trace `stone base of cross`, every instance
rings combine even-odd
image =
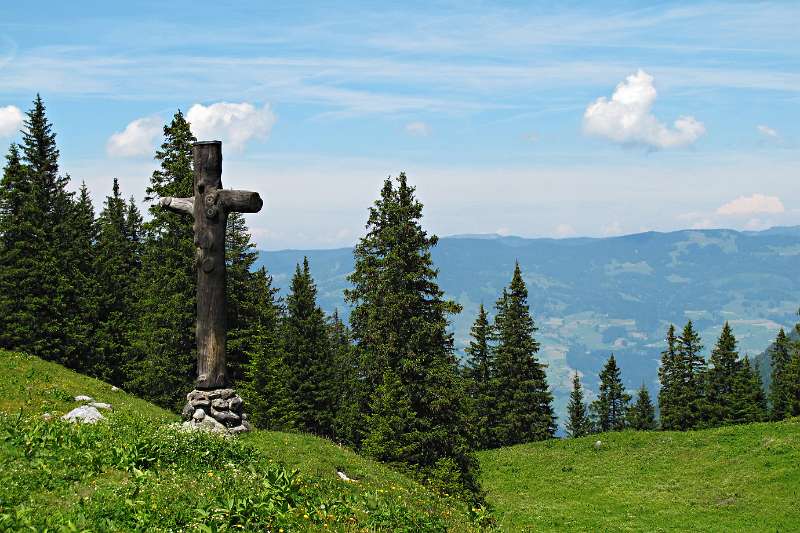
[[[189,394],[184,416],[199,423],[209,416],[229,429],[249,426],[241,411],[241,399],[229,387],[226,364],[226,290],[225,241],[228,214],[232,212],[253,213],[260,211],[264,203],[257,192],[222,189],[221,175],[222,169],[221,141],[198,142],[193,145],[194,193],[193,198],[180,198],[166,197],[161,199],[161,205],[174,212],[193,216],[194,242],[196,246],[197,288],[197,318],[196,331],[197,353],[197,371],[196,390]]]

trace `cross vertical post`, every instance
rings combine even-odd
[[[219,389],[228,386],[226,362],[226,294],[225,239],[228,213],[233,212],[255,213],[261,209],[263,202],[258,194],[254,192],[222,189],[221,175],[222,169],[221,141],[206,141],[193,144],[194,182],[194,198],[163,198],[160,204],[173,211],[194,216],[194,243],[196,247],[197,287],[197,322],[196,327],[197,357],[197,375],[196,388],[202,390]]]

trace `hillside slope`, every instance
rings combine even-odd
[[[112,391],[110,385],[37,358],[0,350],[0,530],[59,528],[71,523],[76,530],[107,531],[208,531],[272,529],[301,530],[405,529],[411,531],[471,530],[472,522],[465,507],[451,499],[438,497],[405,476],[325,440],[306,435],[256,431],[236,439],[168,428],[179,417],[121,391]],[[107,420],[94,426],[73,426],[57,419],[77,405],[73,397],[82,393],[114,406]],[[339,480],[337,469],[356,481]],[[45,411],[55,416],[51,422],[43,421]]]
[[[571,440],[542,442],[483,452],[479,456],[483,471],[482,480],[490,503],[495,506],[499,525],[506,531],[797,531],[800,527],[800,419],[778,423],[755,424],[691,432],[632,432],[610,433]],[[603,443],[597,450],[593,444],[599,439]]]

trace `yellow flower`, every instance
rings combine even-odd
[[[308,514],[304,514],[304,519],[308,520],[309,519],[309,515]]]

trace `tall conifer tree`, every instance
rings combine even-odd
[[[284,347],[286,363],[289,370],[289,387],[297,414],[296,425],[301,430],[328,437],[332,436],[333,428],[335,393],[332,372],[332,353],[324,313],[317,304],[317,287],[311,275],[308,259],[304,257],[303,266],[297,265],[286,302],[287,306]]]
[[[658,399],[660,414],[660,425],[663,430],[679,430],[680,412],[679,397],[682,387],[682,375],[679,364],[677,352],[677,339],[674,325],[670,324],[666,337],[667,348],[661,353],[661,364],[658,372],[661,387],[659,392]]]
[[[736,340],[727,321],[710,356],[710,367],[707,374],[705,406],[706,413],[704,424],[712,427],[732,423],[733,419],[734,395],[737,381],[740,377],[740,370],[741,366],[736,348]]]
[[[800,416],[800,341],[789,342],[791,357],[787,370],[788,396],[787,415],[793,417]],[[795,325],[795,332],[800,336],[800,323]]]
[[[465,351],[467,355],[466,366],[464,373],[467,383],[467,389],[472,401],[471,409],[473,413],[471,425],[475,432],[476,447],[481,450],[494,446],[492,428],[496,425],[495,376],[493,353],[489,344],[489,339],[491,335],[491,327],[483,304],[480,304],[478,315],[471,329],[471,341]]]
[[[597,430],[602,432],[611,431],[619,431],[625,429],[628,406],[631,397],[626,393],[621,377],[621,372],[616,363],[613,353],[609,358],[600,374],[600,382],[598,399],[593,402],[591,406]]]
[[[370,210],[366,234],[355,247],[355,268],[349,279],[353,285],[344,295],[354,305],[351,315],[352,335],[359,351],[360,373],[365,392],[361,404],[365,414],[365,436],[362,446],[364,452],[383,461],[405,466],[437,488],[448,492],[476,495],[479,491],[477,478],[478,464],[470,449],[465,391],[453,351],[453,336],[448,331],[448,315],[459,310],[459,306],[445,299],[436,281],[437,271],[433,266],[430,250],[437,242],[436,236],[428,236],[421,226],[422,207],[402,172],[395,185],[390,178],[385,181],[378,200]]]
[[[328,322],[328,335],[332,352],[332,376],[334,407],[333,431],[332,438],[336,441],[354,447],[359,446],[362,436],[361,431],[363,424],[358,401],[360,384],[358,377],[358,362],[355,350],[351,342],[351,336],[347,327],[340,318],[337,309]]]
[[[0,190],[0,317],[0,347],[8,349],[30,349],[37,321],[37,313],[41,303],[35,296],[38,283],[34,275],[39,267],[37,259],[43,237],[39,209],[34,203],[32,178],[29,169],[22,163],[18,145],[12,144],[7,155]]]
[[[164,130],[164,140],[155,157],[161,166],[152,174],[145,200],[154,202],[150,209],[151,218],[144,226],[146,237],[136,290],[140,297],[137,312],[139,322],[133,333],[135,359],[131,365],[128,386],[132,391],[165,407],[179,409],[185,401],[186,392],[192,389],[196,371],[196,345],[195,341],[196,295],[195,247],[191,219],[162,208],[156,200],[165,197],[193,197],[192,145],[196,140],[182,113],[178,111]]]
[[[94,260],[94,269],[99,296],[98,309],[98,322],[95,333],[94,364],[93,374],[106,381],[119,385],[125,381],[126,362],[130,354],[130,336],[135,325],[134,310],[136,298],[134,288],[140,265],[138,238],[142,218],[132,213],[137,213],[135,204],[127,205],[121,194],[118,180],[114,178],[111,195],[107,197],[98,219],[98,229],[97,248]]]
[[[576,371],[573,377],[572,383],[573,387],[570,396],[570,400],[567,407],[568,417],[565,429],[569,437],[575,438],[587,435],[591,432],[591,421],[588,415],[587,406],[584,400],[584,395],[578,372]]]
[[[283,329],[282,320],[284,312],[271,276],[262,268],[255,272],[256,288],[254,292],[257,312],[254,320],[250,323],[251,341],[247,344],[249,351],[246,358],[245,378],[240,388],[253,422],[259,428],[275,430],[293,430],[297,414],[288,386],[289,370],[285,362],[282,346]]]
[[[63,272],[61,290],[69,310],[67,316],[63,318],[68,334],[67,344],[64,348],[63,360],[66,365],[83,372],[95,375],[93,366],[96,343],[95,335],[98,318],[98,305],[99,295],[94,266],[96,252],[97,230],[93,205],[86,184],[82,183],[76,200],[71,207],[70,224],[63,226],[67,232],[63,257]]]
[[[701,354],[703,348],[699,334],[694,329],[691,319],[685,326],[677,340],[676,351],[678,365],[679,381],[678,394],[676,398],[677,418],[677,429],[685,430],[697,428],[702,425],[705,409],[704,387],[705,381],[705,360]]]
[[[791,394],[794,383],[790,372],[791,354],[791,343],[782,327],[777,335],[774,345],[770,348],[771,376],[771,384],[769,398],[770,402],[770,419],[775,420],[781,420],[790,415]]]
[[[767,416],[767,403],[760,375],[757,368],[751,365],[749,358],[745,357],[740,363],[738,377],[734,386],[732,405],[731,423],[746,423],[759,422],[765,420]]]
[[[531,316],[527,300],[528,292],[517,262],[510,284],[498,301],[494,329],[496,344],[495,350],[497,421],[494,431],[496,442],[501,445],[509,445],[545,439],[553,437],[556,427],[552,403],[553,399],[548,387],[544,366],[536,357],[540,345],[533,336],[537,329]]]
[[[255,279],[257,274],[252,270],[258,255],[242,213],[231,212],[229,216],[226,231],[226,276],[227,344],[227,361],[229,377],[234,385],[243,379],[245,369],[248,365],[247,354],[255,348],[249,345],[253,340],[251,325],[257,321],[259,281]]]
[[[70,275],[77,266],[73,259],[69,228],[74,212],[72,196],[66,189],[69,178],[58,175],[58,151],[53,130],[41,97],[37,95],[32,107],[27,113],[22,132],[21,152],[17,164],[15,154],[10,158],[8,167],[13,168],[17,176],[4,181],[17,183],[25,200],[13,221],[19,241],[11,242],[10,254],[5,255],[3,267],[9,271],[2,275],[0,288],[8,299],[18,299],[18,303],[7,305],[9,314],[4,320],[2,337],[14,342],[14,346],[45,358],[76,366],[75,333],[69,319],[70,306],[75,300],[75,286]]]
[[[638,391],[635,403],[628,409],[628,426],[633,429],[642,431],[645,430],[653,430],[657,428],[657,424],[655,418],[655,408],[650,398],[649,391],[643,383],[641,387]]]

